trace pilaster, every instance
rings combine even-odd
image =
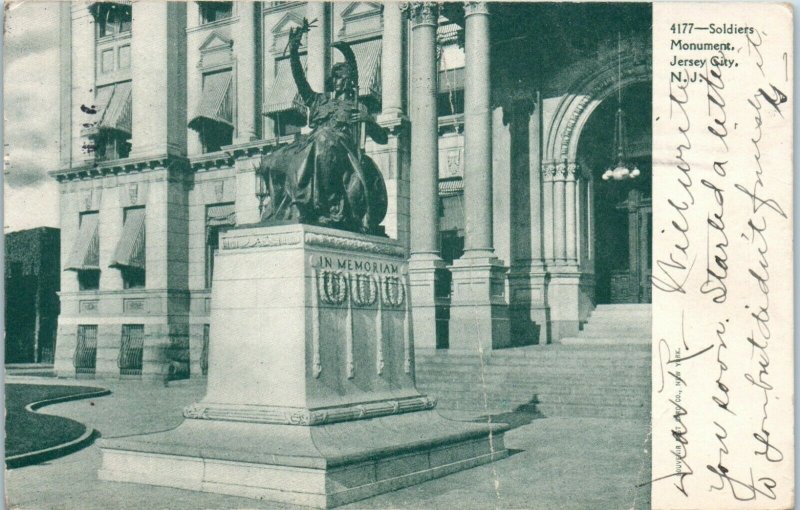
[[[132,7],[132,51],[131,74],[134,78],[132,89],[132,122],[133,128],[131,158],[158,155],[185,155],[187,130],[186,95],[186,4],[182,2],[135,2]]]
[[[257,36],[257,22],[256,9],[260,15],[261,4],[257,2],[240,2],[237,7],[240,20],[237,28],[234,32],[237,61],[236,85],[237,93],[237,130],[236,143],[244,143],[256,140],[257,136],[257,99],[260,80],[256,72],[257,60],[256,56]]]

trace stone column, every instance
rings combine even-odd
[[[464,127],[465,139],[464,196],[466,219],[465,257],[490,257],[494,255],[492,228],[492,142],[491,130],[492,122],[490,105],[491,91],[489,32],[489,8],[487,2],[465,2],[465,54]]]
[[[554,235],[554,249],[556,262],[560,265],[566,262],[566,228],[565,193],[566,163],[558,163],[556,166],[556,173],[554,178],[553,195]]]
[[[554,244],[554,234],[553,230],[554,226],[554,205],[553,201],[554,189],[554,180],[556,172],[556,167],[554,162],[543,162],[542,166],[543,192],[542,190],[543,212],[543,223],[542,232],[544,237],[543,244],[544,249],[543,258],[546,264],[550,265],[554,264],[555,255]]]
[[[405,50],[403,44],[405,21],[399,3],[385,3],[383,9],[383,29],[381,61],[382,93],[382,111],[378,116],[377,120],[381,126],[389,130],[389,139],[386,145],[380,146],[367,144],[375,149],[369,154],[376,162],[381,170],[386,184],[388,196],[388,205],[386,218],[383,223],[388,235],[401,241],[406,250],[409,250],[410,210],[409,181],[409,140],[408,119],[404,116],[402,99],[405,63]]]
[[[575,163],[570,163],[566,166],[565,181],[565,223],[566,245],[566,260],[568,264],[577,264],[577,237],[578,235],[576,209],[578,203],[577,198],[578,188],[576,184],[578,165]]]
[[[402,116],[403,68],[403,56],[404,52],[403,43],[403,16],[398,3],[390,2],[383,5],[383,29],[381,63],[382,93],[382,113],[381,117],[385,118]]]
[[[261,4],[257,2],[242,2],[238,4],[240,21],[235,32],[235,46],[237,58],[236,91],[237,89],[237,115],[238,127],[236,139],[236,143],[244,143],[256,140],[256,119],[257,115],[256,100],[257,83],[256,68],[256,23],[257,17],[255,13]]]
[[[494,256],[492,210],[492,140],[489,9],[488,2],[471,1],[464,4],[465,14],[465,168],[464,197],[466,217],[465,255],[452,265],[453,289],[450,316],[450,348],[481,352],[493,348],[510,346],[508,308],[505,298],[505,275],[508,269]]]
[[[307,42],[308,54],[306,75],[308,82],[315,92],[324,92],[325,78],[329,65],[330,48],[329,50],[330,39],[328,28],[328,5],[324,2],[307,2],[306,15],[309,21],[316,20],[315,26],[307,34]]]
[[[409,271],[414,308],[413,315],[415,348],[430,349],[436,348],[436,271],[444,268],[444,264],[440,257],[438,245],[438,139],[436,34],[439,8],[438,4],[430,2],[411,2],[401,5],[401,9],[409,16],[412,26],[411,96],[410,103],[411,141],[411,186],[410,195],[414,205],[410,211],[411,230]]]

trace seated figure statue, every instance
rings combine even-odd
[[[292,143],[262,156],[257,178],[263,179],[265,194],[261,218],[263,223],[283,223],[292,222],[310,224],[369,234],[382,234],[380,225],[387,211],[387,193],[381,173],[374,162],[362,151],[363,136],[368,135],[379,144],[387,144],[387,132],[372,119],[366,107],[358,102],[358,72],[354,54],[346,42],[332,45],[344,55],[346,62],[335,64],[326,83],[327,93],[317,93],[309,86],[298,53],[302,37],[313,25],[304,19],[303,26],[291,30],[288,41],[292,74],[299,94],[308,110],[310,133],[299,137]]]

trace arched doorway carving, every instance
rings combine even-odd
[[[575,232],[578,270],[591,282],[593,303],[650,302],[649,283],[652,214],[651,199],[651,157],[652,147],[650,121],[651,95],[651,54],[647,40],[629,39],[622,42],[622,51],[618,52],[616,43],[588,59],[583,66],[575,66],[553,81],[569,91],[560,97],[543,137],[543,166],[544,194],[548,194],[548,181],[554,181],[554,196],[558,195],[558,181],[562,172],[567,182],[574,181],[567,194],[574,188],[576,209]],[[623,90],[623,107],[636,117],[638,139],[634,161],[644,170],[639,180],[611,188],[600,176],[612,161],[614,115],[617,108],[616,96],[619,89]],[[557,237],[551,241],[553,259],[558,260],[559,242]],[[572,198],[568,196],[566,224],[570,222]],[[608,232],[614,225],[624,236]],[[555,225],[558,231],[558,211],[554,209]],[[575,68],[586,70],[576,77]],[[647,130],[640,129],[646,117]],[[604,140],[602,135],[611,135],[611,140]],[[646,112],[638,107],[647,104]]]

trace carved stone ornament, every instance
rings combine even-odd
[[[484,1],[465,1],[464,4],[465,17],[475,14],[480,14],[489,15],[489,7],[488,2]]]
[[[552,162],[545,162],[543,165],[542,170],[544,177],[548,180],[552,180],[556,176],[557,172],[557,165]]]
[[[341,305],[346,301],[348,293],[348,287],[347,283],[348,279],[342,272],[329,270],[323,270],[318,273],[317,280],[317,284],[320,302],[327,305]]]
[[[373,305],[376,302],[378,293],[378,286],[373,275],[367,274],[357,274],[350,274],[350,280],[351,298],[355,306],[365,307]]]
[[[568,162],[566,166],[567,170],[567,174],[570,179],[575,180],[579,178],[581,174],[581,169],[579,164],[575,162]]]
[[[305,243],[308,245],[313,245],[339,249],[363,251],[379,254],[404,256],[404,251],[402,247],[397,245],[378,243],[369,241],[309,232],[305,234]]]
[[[184,408],[183,414],[186,419],[197,419],[286,425],[311,426],[379,417],[384,416],[433,409],[436,405],[435,398],[422,395],[390,400],[346,405],[319,409],[306,409],[289,407],[222,404],[206,404],[196,403]]]
[[[436,2],[402,2],[400,6],[401,11],[405,13],[411,21],[413,26],[417,26],[430,25],[436,27],[438,24],[438,20],[440,5]]]
[[[83,196],[83,208],[84,210],[88,210],[92,209],[93,199],[93,189],[89,189],[84,191]]]
[[[381,291],[382,304],[387,307],[396,308],[402,307],[405,301],[405,289],[401,278],[393,276],[387,276],[383,278]]]
[[[252,236],[247,236],[223,238],[222,242],[223,250],[234,249],[269,247],[277,247],[282,246],[297,245],[301,243],[303,238],[301,233],[283,233],[281,234],[276,234]]]
[[[128,188],[129,200],[131,205],[137,205],[139,196],[138,198],[139,193],[138,184],[134,183],[133,184],[129,184]]]

